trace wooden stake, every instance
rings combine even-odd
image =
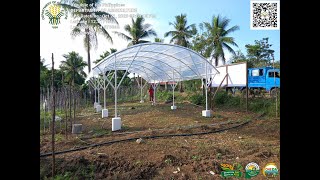
[[[52,177],[56,176],[55,175],[55,98],[54,81],[54,63],[53,52],[52,54],[52,94],[51,92],[52,96],[52,101],[53,105],[52,112]]]

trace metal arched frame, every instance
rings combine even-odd
[[[105,78],[115,91],[115,117],[117,117],[117,90],[124,78],[129,72],[139,75],[149,83],[159,83],[160,81],[167,82],[172,82],[196,79],[201,79],[205,78],[207,80],[206,93],[207,94],[208,85],[210,84],[208,75],[214,75],[220,72],[208,61],[208,60],[196,52],[188,48],[172,44],[156,43],[144,43],[135,45],[111,54],[93,67],[91,71],[98,72],[105,74],[108,71],[115,71],[114,75],[115,81],[113,85],[109,79]],[[117,80],[117,70],[125,70],[125,73],[118,84]],[[206,110],[208,110],[207,101],[207,96],[206,94]],[[173,92],[175,87],[173,86]]]

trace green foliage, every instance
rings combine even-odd
[[[59,142],[63,139],[63,135],[60,133],[56,134],[55,135],[55,142]]]
[[[165,37],[171,36],[170,43],[173,43],[182,46],[186,47],[190,47],[191,43],[190,45],[189,39],[193,37],[197,32],[197,30],[195,24],[187,25],[187,21],[186,14],[183,14],[175,16],[175,22],[171,23],[170,21],[169,25],[171,25],[175,28],[174,29],[173,31],[169,31],[164,34],[164,38]]]
[[[115,34],[124,39],[131,42],[127,45],[128,47],[130,46],[138,44],[143,43],[149,42],[150,41],[142,40],[151,36],[157,36],[157,35],[154,29],[152,29],[150,24],[146,23],[145,25],[144,22],[145,21],[144,17],[139,15],[140,16],[137,16],[135,20],[133,18],[131,25],[127,24],[128,25],[125,25],[124,29],[129,35],[119,32],[114,32]]]
[[[77,53],[74,51],[73,51],[63,55],[63,56],[66,60],[65,61],[61,61],[60,69],[64,72],[64,79],[70,82],[74,80],[75,81],[74,83],[81,78],[85,78],[86,77],[86,73],[83,70],[86,65],[87,67],[87,63],[84,62],[82,57]]]
[[[249,61],[253,61],[254,65],[254,67],[259,67],[264,66],[271,65],[272,55],[274,52],[275,51],[269,48],[273,45],[271,44],[269,44],[268,41],[269,38],[267,37],[268,38],[264,38],[261,40],[255,40],[255,44],[252,45],[250,44],[245,45],[247,52],[247,56],[249,60]]]
[[[154,39],[154,43],[155,42],[163,43],[164,41],[165,40],[157,37]]]
[[[72,173],[70,172],[65,172],[65,174],[61,175],[63,174],[55,175],[57,176],[53,179],[56,180],[64,180],[75,179],[72,177]]]
[[[110,52],[108,51],[103,52],[102,56],[101,54],[100,56],[101,57],[92,63],[98,64],[96,63],[98,63],[102,60],[107,57],[111,54],[117,51],[117,49],[111,48],[110,47]]]
[[[196,95],[192,95],[190,98],[191,103],[198,105],[204,105],[205,103],[205,97],[204,96],[199,94],[194,94]]]
[[[207,47],[208,49],[207,36],[207,32],[205,32],[201,34],[196,34],[192,40],[192,44],[191,49],[192,49],[197,52],[201,54],[202,56],[206,58],[210,57],[210,56],[209,52],[206,52]],[[199,26],[201,31],[203,31],[203,24],[200,24]]]
[[[241,98],[240,96],[236,96],[228,95],[228,98],[226,104],[231,107],[239,107]]]
[[[192,158],[192,160],[197,161],[201,160],[201,156],[199,155],[193,155]]]
[[[183,81],[184,85],[184,89],[187,91],[191,91],[192,92],[196,91],[200,89],[202,84],[201,80],[196,79],[198,80],[193,80]]]
[[[229,34],[237,30],[239,30],[239,26],[232,26],[232,27],[228,29],[227,27],[229,24],[230,20],[225,17],[221,17],[220,15],[217,16],[213,16],[212,21],[210,22],[205,22],[201,24],[200,23],[200,28],[204,28],[206,31],[199,36],[196,36],[195,43],[195,49],[200,50],[201,54],[205,54],[205,57],[209,57],[212,56],[215,60],[215,64],[217,67],[218,63],[219,58],[220,59],[225,63],[225,54],[224,49],[228,50],[231,54],[236,54],[230,45],[234,46],[238,46],[235,42],[234,38],[229,36]]]
[[[109,130],[98,128],[94,129],[93,130],[93,136],[96,137],[103,136],[101,135],[111,134],[111,131]]]
[[[227,103],[229,99],[229,98],[228,94],[224,91],[221,91],[217,92],[217,93],[214,99],[215,106],[216,105],[222,105]]]
[[[65,8],[69,11],[72,9],[83,9],[82,5],[87,4],[86,8],[90,11],[78,12],[80,11],[71,11],[72,17],[80,21],[76,25],[71,32],[72,37],[75,37],[84,35],[83,42],[84,42],[84,46],[88,54],[88,72],[92,71],[91,70],[90,51],[93,47],[97,47],[98,43],[98,38],[97,34],[99,33],[105,37],[109,42],[113,43],[112,38],[105,28],[99,23],[106,20],[112,23],[118,24],[117,19],[110,14],[106,12],[101,11],[97,9],[97,4],[99,4],[101,0],[76,0],[74,1],[64,0],[61,1],[61,6]],[[94,7],[90,5],[94,3]]]
[[[47,88],[49,86],[51,86],[52,72],[52,70],[47,68],[44,64],[43,64],[45,60],[43,58],[40,62],[40,87]],[[54,69],[54,86],[57,88],[62,87],[63,82],[62,81],[63,72],[59,69]],[[83,81],[84,83],[84,78]],[[81,81],[80,79],[79,81]]]
[[[259,97],[257,98],[249,98],[248,103],[248,110],[251,111],[262,114],[265,114],[269,116],[275,116],[275,107],[276,105],[275,98],[263,97]],[[225,91],[221,90],[216,95],[214,99],[214,106],[218,107],[235,108],[245,108],[245,98],[242,97],[238,95],[234,96],[229,93],[228,95]],[[280,95],[278,95],[278,105],[277,111],[278,109],[278,114],[280,114]]]
[[[172,160],[170,159],[166,159],[164,162],[167,164],[171,164],[172,162]]]
[[[46,177],[46,176],[42,179],[46,180],[70,180],[70,179],[74,180],[78,180],[78,178],[77,177],[73,177],[73,176],[72,172],[68,171],[63,174],[57,174],[54,178],[50,177]],[[41,168],[41,171],[45,171],[44,168]],[[45,167],[48,168],[50,167]],[[41,172],[40,175],[41,177]],[[46,170],[47,172],[47,169]]]
[[[158,97],[155,97],[159,100],[165,101],[169,101],[173,100],[173,97],[172,92],[164,91],[157,91],[156,96]],[[176,100],[176,97],[175,98]]]

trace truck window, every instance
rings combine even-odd
[[[255,69],[253,70],[252,71],[252,76],[263,76],[263,69]]]
[[[272,71],[268,73],[268,77],[274,77],[274,73],[275,75],[275,77],[280,78],[280,73],[278,72],[272,72]]]

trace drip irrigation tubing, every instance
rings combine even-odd
[[[184,134],[167,134],[161,135],[147,136],[130,138],[118,140],[104,142],[102,143],[98,143],[85,146],[73,149],[58,151],[54,153],[56,155],[61,154],[78,151],[94,147],[96,147],[104,145],[108,145],[120,142],[132,141],[136,140],[140,138],[145,139],[150,139],[161,138],[170,137],[187,136],[202,135],[216,133],[232,129],[240,127],[249,123],[252,120],[249,120],[245,122],[234,126],[229,127],[216,130],[207,132],[190,133]],[[44,157],[52,155],[52,152],[50,152],[46,153],[40,154],[40,157]]]

